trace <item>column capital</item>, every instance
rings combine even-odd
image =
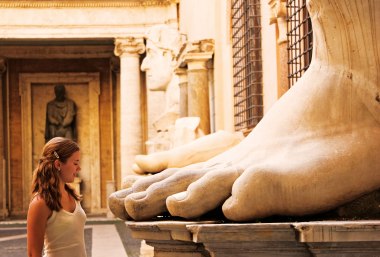
[[[121,57],[124,55],[138,55],[144,53],[145,49],[144,41],[142,37],[140,38],[134,37],[130,37],[120,38],[116,38],[114,42],[115,44],[114,54],[117,56]]]
[[[193,70],[202,69],[207,70],[207,61],[211,59],[213,55],[214,51],[214,39],[205,39],[203,40],[195,41],[186,43],[186,46],[179,57],[179,62],[181,68],[187,64],[189,70]]]
[[[278,44],[286,43],[287,41],[287,24],[286,19],[287,13],[286,0],[269,0],[268,4],[270,7],[270,13],[269,24],[277,24],[279,31],[279,33],[277,41]]]
[[[214,51],[214,40],[212,39],[205,39],[197,41],[189,42],[188,47],[188,52],[195,53],[211,53],[211,55]]]

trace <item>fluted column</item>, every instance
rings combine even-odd
[[[129,174],[133,174],[131,167],[134,161],[135,154],[142,154],[142,123],[141,100],[141,89],[140,66],[140,56],[145,50],[143,38],[128,37],[126,38],[119,38],[115,39],[115,55],[120,57],[120,165],[122,178]]]
[[[6,185],[7,181],[6,170],[5,163],[6,165],[5,157],[5,153],[4,138],[5,136],[3,132],[4,130],[3,126],[4,122],[3,111],[3,91],[4,85],[3,87],[4,82],[2,78],[3,78],[3,74],[6,70],[5,60],[4,59],[0,59],[0,196],[0,219],[5,217],[8,216],[7,204],[7,187]]]
[[[184,57],[184,60],[187,64],[188,70],[187,74],[188,82],[188,116],[195,116],[200,117],[200,127],[205,134],[210,134],[210,117],[209,94],[208,71],[207,66],[207,62],[212,58],[214,49],[214,44],[213,40],[202,40],[200,41],[190,43],[189,50]]]

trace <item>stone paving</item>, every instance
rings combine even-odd
[[[85,227],[85,239],[87,255],[89,257],[107,257],[111,256],[126,257],[138,257],[140,254],[140,250],[141,240],[136,240],[130,237],[130,232],[122,221],[114,219],[89,219]],[[7,221],[5,222],[0,222],[0,257],[23,257],[27,256],[26,237],[26,221]]]

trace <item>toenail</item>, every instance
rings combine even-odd
[[[184,200],[187,196],[187,192],[181,192],[176,194],[170,195],[174,198],[176,199],[174,200],[180,201]]]
[[[135,200],[139,200],[144,198],[148,195],[147,194],[146,192],[137,192],[139,193],[134,193],[128,196],[130,199]]]

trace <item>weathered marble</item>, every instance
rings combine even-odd
[[[372,31],[378,28],[376,21],[379,17],[379,2],[355,0],[356,4],[348,5],[345,1],[323,0],[309,1],[309,8],[312,20],[315,44],[312,63],[301,79],[285,94],[276,103],[247,137],[238,144],[224,152],[204,162],[165,173],[142,182],[138,180],[134,191],[126,197],[125,205],[134,220],[143,220],[157,216],[168,210],[171,215],[191,219],[202,216],[212,209],[221,206],[226,219],[236,221],[245,221],[277,215],[286,216],[302,216],[324,213],[376,190],[380,187],[380,178],[377,173],[380,167],[380,159],[378,158],[380,134],[379,119],[380,106],[378,102],[379,87],[378,40]],[[193,153],[209,149],[194,147]],[[169,160],[177,156],[175,152],[165,157]],[[162,163],[162,158],[157,162],[151,160],[146,164]],[[188,73],[190,92],[192,82]],[[348,25],[353,27],[349,30],[345,29]],[[356,13],[353,19],[350,13]],[[348,22],[351,18],[357,22]],[[191,109],[189,100],[189,114]],[[198,54],[197,48],[193,51]]]
[[[145,34],[146,42],[146,55],[141,64],[141,70],[145,72],[146,76],[147,98],[148,102],[147,111],[148,135],[148,140],[146,143],[148,147],[147,154],[168,150],[173,147],[173,141],[174,125],[176,120],[180,115],[180,109],[179,105],[180,95],[179,80],[174,71],[177,63],[175,58],[178,53],[180,46],[180,34],[176,28],[166,25],[156,25],[147,29]]]
[[[253,256],[264,257],[280,256],[295,257],[311,257],[310,253],[307,251],[307,247],[296,240],[295,232],[291,223],[256,223],[258,224],[249,223],[247,224],[202,224],[186,225],[193,235],[193,241],[197,243],[202,243],[212,256],[217,257],[226,257],[230,256],[243,257]]]
[[[306,244],[313,257],[371,257],[380,256],[380,221],[325,221],[323,222],[309,222],[294,224],[294,227],[297,232],[297,237],[300,242]]]
[[[204,248],[202,244],[193,242],[191,233],[187,230],[186,226],[197,222],[158,221],[156,222],[126,222],[127,227],[131,229],[132,233],[132,237],[145,240],[147,244],[154,247],[154,257],[210,257],[209,253]]]
[[[380,221],[329,221],[309,222],[259,223],[223,223],[216,221],[195,222],[189,221],[185,222],[179,221],[126,222],[127,227],[131,229],[133,238],[144,239],[154,248],[154,257],[163,256],[167,257],[182,256],[245,257],[272,257],[276,256],[293,257],[377,257],[380,252]]]

